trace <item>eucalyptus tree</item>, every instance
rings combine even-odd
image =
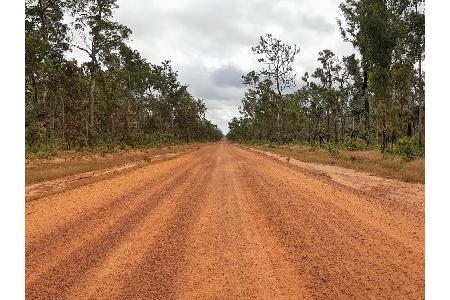
[[[95,128],[95,120],[94,116],[95,106],[95,95],[97,79],[105,63],[120,47],[127,39],[131,33],[131,30],[125,26],[118,23],[113,20],[113,15],[114,9],[118,8],[117,0],[74,0],[72,3],[72,14],[75,19],[75,27],[81,39],[81,43],[74,46],[86,53],[90,60],[86,65],[88,69],[90,78],[90,85],[88,109],[88,132],[91,138]]]
[[[335,88],[335,81],[337,74],[341,69],[341,68],[335,55],[331,50],[327,49],[319,52],[318,60],[321,64],[321,67],[317,68],[316,69],[312,76],[320,81],[321,85],[320,91],[322,100],[324,104],[326,114],[327,132],[326,138],[329,142],[331,139],[331,126],[332,118],[336,119],[338,108],[338,94]],[[335,120],[333,120],[334,126],[334,140],[337,141],[337,125]]]
[[[206,107],[202,100],[196,99],[187,91],[187,87],[178,81],[177,74],[168,60],[159,65],[147,62],[138,51],[131,49],[126,43],[131,31],[114,20],[113,13],[117,7],[116,0],[27,0],[25,7],[25,25],[26,75],[25,79],[26,135],[27,151],[51,151],[60,149],[105,147],[150,145],[170,142],[215,140],[222,137],[220,130],[205,118]],[[81,64],[75,60],[67,60],[66,53],[76,48],[88,54],[88,61]],[[74,20],[69,19],[69,12]]]
[[[251,71],[247,75],[243,76],[243,83],[249,86],[245,94],[240,111],[249,124],[248,131],[253,133],[254,136],[260,139],[268,140],[279,139],[280,132],[276,132],[277,124],[277,117],[278,109],[275,101],[272,100],[276,98],[276,92],[272,89],[273,83],[268,79],[263,77],[255,71]]]
[[[48,140],[56,126],[55,115],[57,114],[58,102],[57,96],[59,85],[58,83],[63,75],[61,64],[65,61],[64,56],[64,52],[69,50],[69,42],[67,25],[63,23],[63,19],[67,1],[37,0],[27,0],[25,3],[25,87],[26,121],[30,125],[27,128],[30,134],[34,132],[37,135],[45,136]],[[38,133],[44,131],[45,134]]]
[[[382,151],[395,151],[397,141],[401,144],[405,142],[420,148],[423,144],[424,112],[425,107],[424,90],[424,72],[422,66],[424,58],[425,33],[424,26],[424,0],[343,0],[340,6],[341,16],[337,21],[344,41],[351,42],[357,53],[341,58],[336,57],[331,50],[320,51],[318,58],[320,65],[312,74],[306,73],[303,77],[303,86],[298,90],[283,95],[277,85],[277,63],[284,60],[292,63],[297,50],[295,46],[289,59],[277,59],[277,50],[285,44],[271,36],[262,37],[259,45],[252,48],[253,52],[261,56],[259,61],[265,65],[262,71],[248,73],[246,83],[268,80],[272,91],[270,102],[275,104],[277,116],[275,126],[262,116],[271,106],[265,105],[258,93],[262,89],[253,83],[242,102],[241,117],[230,122],[230,137],[241,139],[254,133],[253,139],[265,139],[259,133],[263,127],[266,132],[275,129],[284,137],[276,141],[283,142],[299,139],[313,143],[326,141],[348,146],[353,149],[357,147],[380,146]],[[294,82],[295,72],[293,75],[287,71],[287,82]]]
[[[404,21],[405,35],[404,44],[402,44],[407,50],[407,56],[411,58],[411,62],[415,70],[415,78],[416,78],[414,86],[415,96],[415,101],[417,104],[417,128],[419,139],[419,144],[424,145],[424,118],[425,98],[424,85],[425,87],[424,76],[424,71],[422,67],[423,61],[425,57],[425,0],[405,0],[406,11],[402,16]],[[414,120],[410,120],[408,127],[408,132],[412,131],[411,127]]]
[[[365,131],[368,132],[370,127],[370,106],[368,88],[368,83],[369,77],[368,73],[370,64],[368,60],[367,47],[365,41],[370,38],[369,33],[365,31],[363,16],[368,13],[364,11],[365,7],[369,1],[365,0],[360,1],[350,0],[344,0],[339,6],[341,12],[344,19],[337,19],[337,21],[343,40],[349,42],[358,50],[361,57],[361,66],[363,71],[361,91],[361,96],[364,102]]]
[[[392,131],[392,109],[393,105],[390,90],[390,74],[393,58],[393,53],[399,42],[402,35],[401,26],[401,17],[404,13],[407,6],[404,1],[368,0],[347,0],[339,6],[345,18],[346,27],[341,20],[338,21],[344,40],[351,41],[354,46],[358,49],[361,55],[364,72],[364,90],[366,90],[366,78],[369,73],[371,80],[371,89],[373,93],[374,104],[376,107],[377,117],[381,125],[381,146],[383,151],[386,149],[389,137]],[[366,112],[368,112],[368,101],[366,104]]]
[[[261,36],[258,45],[252,47],[252,52],[259,56],[258,61],[264,66],[259,73],[259,75],[271,81],[276,92],[276,96],[274,102],[277,108],[277,128],[280,133],[282,130],[282,117],[284,105],[283,96],[283,91],[288,88],[294,87],[296,74],[293,68],[295,57],[300,51],[300,48],[296,45],[291,45],[284,43],[279,39],[272,36],[272,34],[266,34],[266,37]]]

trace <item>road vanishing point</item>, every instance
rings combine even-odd
[[[129,172],[26,203],[26,299],[309,299],[424,299],[424,204],[405,199],[395,200],[379,197],[341,185],[323,176],[224,141],[207,145],[170,160],[158,162]]]

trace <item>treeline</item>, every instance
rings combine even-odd
[[[130,48],[126,43],[132,30],[113,20],[113,11],[118,7],[115,0],[67,0],[63,1],[43,0],[26,0],[25,37],[26,62],[25,86],[26,122],[25,126],[27,151],[41,151],[65,149],[88,149],[161,145],[171,143],[199,141],[213,141],[222,138],[222,132],[205,117],[206,106],[202,100],[194,98],[177,79],[177,72],[172,69],[170,62],[166,61],[159,65],[148,62],[137,51]],[[65,59],[67,52],[76,48],[87,55],[88,61],[81,64],[74,60]]]
[[[240,108],[241,117],[233,119],[229,124],[228,139],[244,142],[257,141],[283,143],[294,142],[325,146],[333,145],[347,147],[351,149],[378,148],[384,151],[398,152],[407,147],[412,156],[423,153],[424,141],[424,71],[422,67],[424,57],[425,33],[424,0],[346,0],[340,6],[341,15],[338,19],[338,25],[344,41],[351,42],[357,53],[339,58],[330,50],[326,49],[318,53],[319,67],[311,73],[305,73],[302,77],[302,84],[298,90],[294,90],[296,75],[292,67],[295,57],[301,50],[295,45],[288,45],[269,34],[260,38],[259,44],[252,48],[262,66],[260,71],[253,71],[243,77],[244,84],[249,86]]]

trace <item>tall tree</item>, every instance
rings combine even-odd
[[[55,120],[56,116],[58,84],[57,83],[62,74],[62,70],[61,66],[64,61],[64,52],[69,49],[68,30],[67,26],[63,22],[64,13],[66,8],[66,1],[36,0],[27,0],[25,4],[25,63],[26,107],[26,121],[31,123],[28,128],[29,132],[45,131],[46,138],[49,139],[55,129],[56,124]]]
[[[323,140],[351,148],[379,147],[384,151],[394,151],[402,147],[390,147],[397,142],[420,148],[423,144],[424,111],[423,78],[422,62],[424,58],[424,0],[345,0],[340,6],[343,17],[338,23],[345,41],[350,41],[358,52],[349,56],[341,58],[336,57],[331,50],[325,50],[319,53],[320,67],[315,70],[311,76],[307,72],[303,77],[303,87],[291,94],[284,94],[281,98],[285,108],[282,112],[283,122],[281,128],[271,123],[265,112],[270,111],[270,105],[265,105],[258,93],[263,89],[254,82],[262,82],[259,77],[274,83],[273,77],[263,76],[263,72],[251,72],[246,77],[252,84],[242,101],[241,117],[230,122],[230,137],[238,139],[267,139],[267,135],[258,135],[262,128],[264,133],[276,129],[284,136],[278,142],[284,142],[296,140],[322,145]],[[276,88],[272,88],[274,93],[273,98],[280,99]]]
[[[322,66],[322,67],[316,69],[312,76],[320,81],[322,85],[320,91],[322,98],[324,101],[324,106],[326,110],[327,128],[327,141],[330,141],[331,137],[331,119],[335,117],[337,109],[338,94],[334,86],[336,77],[342,66],[339,65],[334,53],[330,49],[326,49],[318,53],[320,54],[318,59]],[[337,140],[337,126],[335,125],[334,135],[334,139]]]
[[[295,44],[292,46],[283,42],[279,39],[274,37],[270,34],[266,34],[265,38],[261,35],[259,44],[253,47],[252,48],[253,53],[259,55],[258,62],[265,64],[259,74],[273,82],[277,95],[275,102],[277,109],[277,127],[280,132],[282,129],[282,120],[281,120],[284,107],[282,93],[287,88],[294,87],[296,74],[293,69],[293,65],[296,55],[300,52],[300,48]]]
[[[402,1],[372,0],[363,0],[357,1],[351,0],[347,0],[339,6],[346,19],[347,27],[344,28],[342,21],[338,21],[341,29],[341,32],[345,40],[350,40],[357,48],[362,56],[364,72],[370,72],[370,78],[374,95],[374,100],[381,115],[380,118],[382,126],[381,143],[383,152],[387,148],[388,137],[391,127],[392,102],[389,88],[390,84],[389,74],[392,63],[393,52],[398,44],[401,34],[400,21],[399,17],[404,13],[406,7]]]
[[[113,20],[113,11],[118,7],[115,0],[81,0],[73,2],[72,13],[75,18],[75,27],[82,38],[82,45],[76,45],[77,48],[83,51],[89,56],[90,60],[87,64],[90,78],[90,84],[88,118],[88,132],[91,139],[94,131],[95,92],[98,77],[101,72],[103,66],[113,53],[118,51],[120,47],[129,36],[131,34],[131,30],[125,26],[118,23]]]
[[[27,151],[39,151],[52,152],[56,150],[88,147],[92,149],[161,144],[189,141],[203,141],[220,139],[222,134],[219,129],[205,118],[206,107],[202,100],[196,99],[188,92],[187,87],[178,81],[177,74],[168,60],[157,66],[148,62],[137,51],[130,48],[125,42],[131,31],[113,20],[113,11],[117,6],[115,1],[101,0],[27,0],[25,8],[26,18],[25,44],[26,52],[26,80],[25,84],[26,98],[26,135]],[[76,60],[66,60],[66,52],[76,48],[80,49],[88,55],[88,61],[80,65]],[[65,17],[70,12],[75,20],[71,24],[67,24],[70,18]],[[75,40],[74,32],[78,33],[80,40]]]

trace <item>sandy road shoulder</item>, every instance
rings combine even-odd
[[[253,195],[260,212],[268,220],[267,225],[288,253],[288,257],[304,278],[307,291],[315,298],[364,298],[369,296],[377,298],[406,297],[413,299],[423,299],[424,287],[424,238],[423,212],[420,208],[404,210],[403,204],[389,199],[375,198],[355,192],[320,176],[310,176],[310,173],[281,162],[242,148],[235,147],[235,154],[242,162],[244,173],[251,175],[243,177],[249,193]]]
[[[293,158],[289,158],[273,153],[245,146],[238,146],[244,149],[264,155],[302,169],[311,171],[327,177],[331,180],[342,185],[364,193],[370,196],[401,202],[408,206],[424,209],[424,184],[418,183],[411,183],[393,179],[384,178],[359,171],[337,166],[303,162]]]

